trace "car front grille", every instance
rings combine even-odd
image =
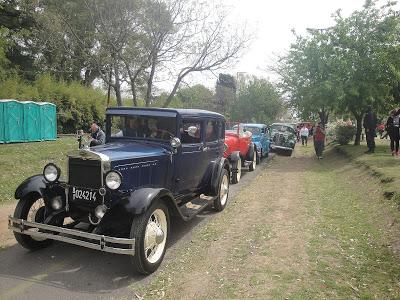
[[[86,188],[97,189],[102,186],[102,174],[101,161],[97,160],[85,160],[80,158],[76,158],[70,157],[69,160],[68,176],[69,180],[69,184],[73,186]]]

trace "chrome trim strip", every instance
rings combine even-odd
[[[14,218],[9,215],[8,222],[8,226],[12,231],[23,234],[37,237],[41,237],[64,242],[100,251],[135,256],[135,239],[119,238],[94,234],[72,229],[63,228],[55,226],[39,223],[26,221],[26,220]],[[120,248],[107,246],[106,243],[111,243],[123,245],[130,245],[130,248]],[[47,231],[47,232],[32,231],[29,229],[41,229]],[[78,239],[78,237],[88,239],[93,241],[86,241]],[[53,233],[61,233],[69,236],[60,235],[56,235]]]
[[[271,149],[276,149],[289,150],[293,150],[293,148],[281,146],[277,146],[271,145]]]

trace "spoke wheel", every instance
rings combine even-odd
[[[31,194],[24,197],[20,199],[18,203],[14,212],[14,217],[16,218],[39,223],[43,223],[45,218],[45,210],[44,201],[40,195]],[[34,250],[46,247],[50,245],[53,241],[49,239],[35,237],[15,232],[14,231],[14,235],[18,243],[24,247],[30,250]],[[30,229],[33,231],[38,231],[38,229]]]
[[[233,171],[232,172],[232,183],[235,184],[239,182],[241,178],[241,172],[242,162],[240,157],[233,165],[233,169],[237,169]]]
[[[150,217],[146,227],[145,237],[144,250],[146,258],[150,263],[154,263],[158,261],[163,253],[166,244],[167,232],[167,221],[165,213],[160,209],[156,209]]]
[[[257,159],[257,152],[255,148],[254,150],[253,157],[252,161],[249,166],[249,171],[254,171],[256,169]]]
[[[228,172],[225,168],[221,173],[221,175],[219,187],[219,192],[218,196],[214,201],[214,207],[216,211],[222,211],[225,207],[227,203],[228,199],[229,189],[229,181]]]
[[[133,219],[131,230],[130,237],[135,239],[135,254],[131,259],[134,270],[138,273],[146,275],[154,272],[159,266],[164,258],[169,230],[169,215],[167,207],[161,200],[156,200],[143,215],[137,216]]]

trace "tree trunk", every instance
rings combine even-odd
[[[147,89],[145,97],[145,103],[146,107],[149,107],[150,105],[150,99],[152,91],[153,82],[155,73],[156,63],[156,57],[154,57],[152,58],[151,69],[147,83]]]
[[[354,144],[356,146],[360,145],[362,130],[362,114],[355,114],[356,122],[356,134]]]

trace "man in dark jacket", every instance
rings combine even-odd
[[[91,128],[91,135],[92,139],[90,143],[90,147],[100,145],[105,144],[105,134],[101,129],[96,123],[92,123]]]
[[[369,150],[364,153],[374,153],[375,145],[376,130],[377,124],[377,120],[376,116],[372,110],[372,106],[368,106],[367,109],[364,119],[363,124],[365,130],[368,149]]]

